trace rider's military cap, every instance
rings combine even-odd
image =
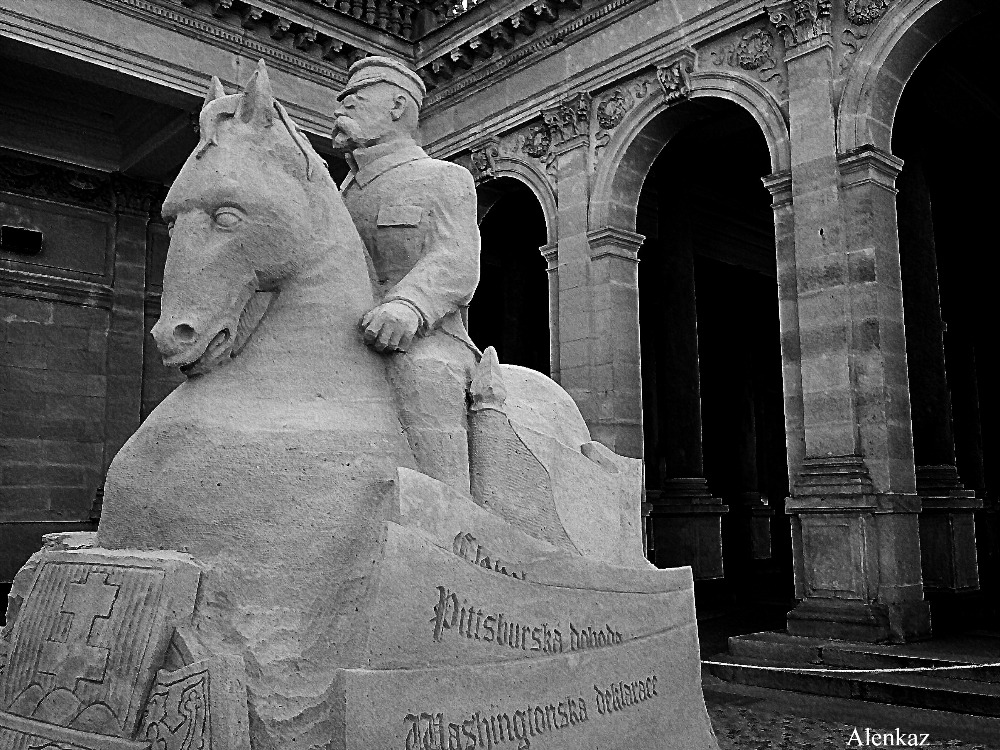
[[[413,97],[419,107],[427,90],[422,80],[414,71],[398,61],[384,56],[369,56],[356,62],[349,68],[347,85],[337,97],[338,101],[363,87],[381,82],[386,82],[397,86]]]

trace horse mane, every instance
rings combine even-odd
[[[200,141],[194,153],[196,159],[202,158],[211,146],[218,145],[221,126],[235,118],[243,93],[220,97],[207,102],[201,111],[199,121]],[[318,174],[325,177],[333,184],[325,160],[319,155],[305,136],[301,133],[283,105],[275,99],[273,106],[279,120],[283,124],[291,139],[305,159],[305,179],[312,182],[314,176]]]

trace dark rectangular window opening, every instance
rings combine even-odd
[[[32,256],[37,255],[42,251],[43,233],[37,230],[21,227],[2,225],[0,229],[0,250],[9,253]]]

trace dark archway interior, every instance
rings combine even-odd
[[[985,500],[985,510],[976,513],[977,552],[982,589],[996,589],[1000,584],[1000,532],[996,518],[1000,448],[1000,400],[993,385],[997,373],[996,332],[1000,321],[995,300],[993,265],[997,246],[995,225],[997,190],[993,181],[1000,170],[1000,103],[992,70],[992,33],[1000,14],[995,8],[963,25],[936,45],[919,65],[902,93],[893,128],[892,152],[905,161],[897,183],[897,205],[915,458],[920,482],[921,466],[954,463],[963,486]]]
[[[644,184],[638,208],[637,230],[648,237],[641,248],[639,270],[641,348],[647,489],[651,500],[676,477],[705,477],[709,491],[730,507],[722,519],[723,581],[700,583],[700,591],[744,601],[750,599],[789,602],[792,595],[790,535],[782,507],[788,492],[785,445],[773,218],[770,195],[760,180],[771,172],[767,145],[758,125],[746,111],[730,102],[701,100],[680,105],[699,109],[700,120],[676,133],[658,156]],[[691,564],[697,561],[676,561],[657,552],[657,563]]]
[[[482,348],[494,346],[502,363],[525,366],[549,375],[549,338],[547,266],[538,249],[546,244],[547,235],[543,209],[530,188],[514,178],[502,177],[489,181],[480,187],[480,230],[482,238],[481,280],[469,309],[469,332],[476,344]]]

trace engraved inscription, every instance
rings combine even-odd
[[[519,580],[525,580],[527,576],[526,570],[514,570],[514,565],[500,559],[486,548],[478,543],[476,538],[471,533],[459,532],[453,542],[453,552],[464,560],[480,567],[500,573]]]
[[[655,673],[643,678],[627,683],[620,681],[612,684],[603,690],[595,684],[596,702],[599,715],[610,714],[638,704],[658,696],[656,687],[657,679]]]
[[[569,634],[564,634],[559,628],[550,627],[548,623],[532,624],[516,621],[501,612],[488,612],[482,608],[470,605],[467,599],[461,599],[457,593],[443,586],[437,586],[438,599],[433,609],[434,615],[430,621],[433,625],[433,641],[442,642],[447,632],[469,639],[525,651],[531,651],[549,654],[617,645],[623,642],[622,633],[607,624],[603,627],[578,626],[569,621]]]
[[[566,697],[559,701],[542,705],[528,705],[522,710],[493,713],[474,712],[459,722],[447,722],[442,712],[405,715],[404,721],[408,727],[404,750],[471,750],[478,747],[487,750],[509,742],[516,743],[517,750],[530,750],[532,738],[589,721],[586,700],[582,696],[576,698]]]

